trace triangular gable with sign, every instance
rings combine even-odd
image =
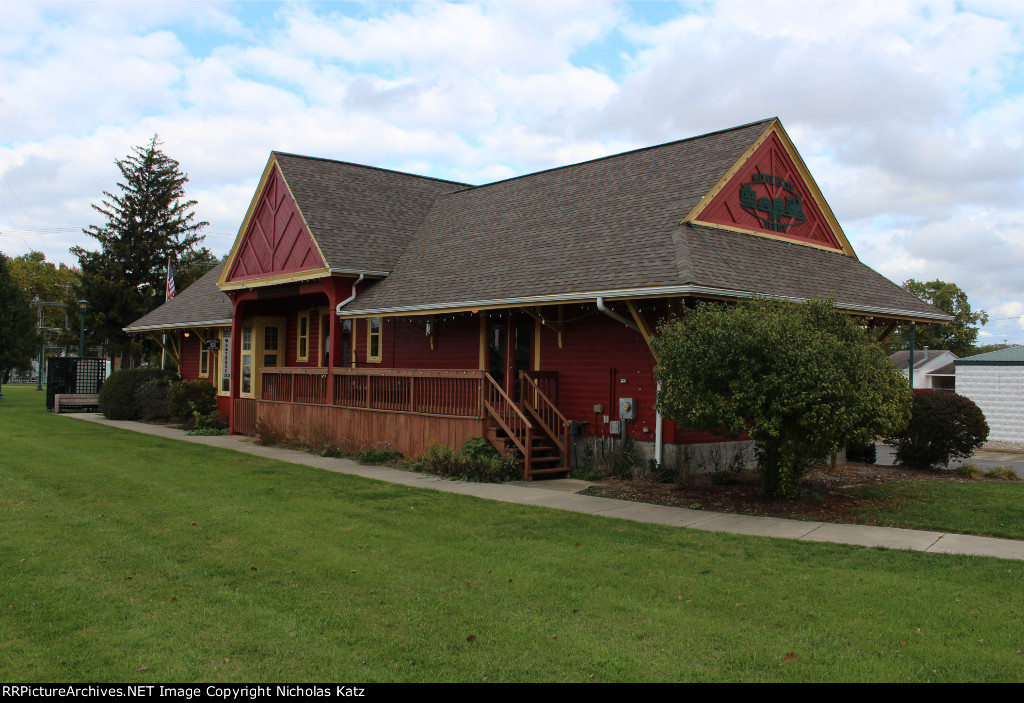
[[[852,248],[814,181],[779,122],[775,120],[766,131],[737,162],[684,220],[839,251],[856,258]]]
[[[280,167],[272,155],[261,181],[228,259],[219,283],[224,290],[277,284],[329,275],[329,269],[281,173]]]

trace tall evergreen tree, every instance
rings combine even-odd
[[[10,260],[0,252],[0,382],[6,382],[11,371],[28,369],[32,359],[39,351],[39,336],[37,326],[37,315],[26,292],[20,288],[10,274]]]
[[[123,176],[118,196],[104,190],[103,204],[91,206],[106,219],[104,225],[92,225],[82,231],[99,241],[101,250],[94,253],[78,246],[71,250],[79,259],[82,279],[80,293],[88,302],[86,324],[90,339],[122,354],[126,365],[148,353],[155,353],[156,345],[152,341],[128,335],[121,329],[164,302],[164,284],[168,260],[174,267],[191,268],[199,261],[217,261],[208,249],[199,247],[204,237],[199,233],[208,223],[195,221],[194,200],[185,200],[184,186],[189,178],[179,169],[179,163],[162,152],[160,139],[155,135],[146,146],[136,146],[125,159],[115,161]],[[177,281],[180,290],[188,281]]]

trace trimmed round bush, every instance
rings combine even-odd
[[[171,421],[183,423],[193,419],[193,412],[197,411],[204,416],[214,413],[217,409],[217,400],[216,389],[211,383],[201,380],[189,380],[171,384],[168,394],[169,417]]]
[[[982,412],[974,402],[964,396],[942,391],[914,390],[911,420],[904,431],[886,439],[886,443],[896,447],[896,461],[901,464],[923,468],[938,466],[946,467],[951,458],[969,458],[975,450],[983,445],[989,434],[989,428]]]
[[[162,378],[169,382],[177,379],[177,374],[171,371],[151,368],[135,368],[120,370],[114,373],[102,383],[99,394],[99,410],[106,418],[114,420],[135,420],[140,418],[139,397],[140,387],[149,381]]]
[[[157,377],[144,382],[137,389],[136,400],[139,413],[139,419],[146,422],[164,420],[168,420],[168,392],[172,380],[162,377]]]

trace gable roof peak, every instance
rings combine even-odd
[[[420,180],[427,180],[442,183],[462,186],[473,189],[474,185],[452,180],[417,174],[343,160],[298,154],[276,150],[272,150],[271,154],[280,164],[280,157],[300,159],[356,168],[379,172],[391,175],[403,176]]]
[[[688,142],[692,142],[764,124],[765,129],[779,121],[777,117],[771,117],[727,128],[653,145],[647,146],[594,158],[522,174],[475,186],[474,190],[511,182],[578,167],[631,156]]]

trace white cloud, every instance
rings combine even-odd
[[[118,174],[112,162],[157,133],[190,177],[189,195],[199,201],[199,217],[211,221],[209,246],[226,252],[271,150],[305,153],[479,183],[698,134],[774,115],[780,115],[863,261],[895,280],[940,278],[961,284],[977,307],[1000,311],[985,333],[1020,332],[1012,304],[1024,300],[1024,135],[1024,11],[1009,2],[730,2],[658,7],[667,20],[643,24],[644,13],[616,3],[414,3],[410,4],[4,3],[0,35],[0,230],[46,228],[50,250],[91,243],[75,232],[97,218],[89,206],[114,187]],[[617,74],[602,68],[600,54],[617,54]],[[3,236],[0,246],[20,254],[18,238]]]

